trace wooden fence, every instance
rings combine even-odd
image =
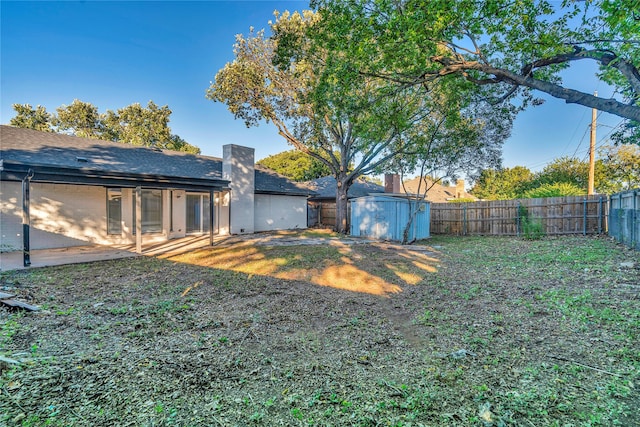
[[[321,202],[309,202],[308,204],[307,227],[335,227],[336,223],[336,203],[333,201],[323,201]],[[350,222],[351,205],[349,201],[347,208],[347,222]]]
[[[431,234],[478,235],[518,235],[522,234],[526,224],[539,224],[540,231],[546,235],[597,234],[606,232],[607,228],[608,198],[602,194],[593,196],[580,196],[492,201],[465,203],[432,203],[431,208]]]
[[[615,194],[610,197],[609,226],[609,235],[613,237],[620,242],[636,249],[640,250],[640,189],[637,189]]]

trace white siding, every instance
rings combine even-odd
[[[307,198],[298,196],[270,195],[255,194],[255,232],[265,231],[307,228]]]

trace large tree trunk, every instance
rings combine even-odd
[[[346,180],[342,177],[340,177],[335,181],[337,182],[336,197],[336,218],[335,231],[336,231],[342,234],[349,234],[348,204],[347,193],[349,186],[348,180]]]

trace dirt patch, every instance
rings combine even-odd
[[[44,310],[27,314],[1,309],[0,354],[21,364],[2,363],[0,422],[9,425],[268,425],[397,425],[637,425],[638,392],[640,315],[638,254],[606,239],[574,238],[533,241],[489,238],[436,238],[415,249],[382,244],[345,244],[336,239],[325,245],[283,245],[236,242],[165,259],[147,257],[1,274],[2,286]]]

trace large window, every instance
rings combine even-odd
[[[142,233],[157,233],[162,232],[162,190],[142,190],[142,196],[141,200],[142,204]],[[134,233],[135,235],[136,213],[136,195],[134,191],[133,196],[133,215]]]
[[[121,189],[109,188],[107,191],[107,233],[111,235],[118,235],[122,233],[122,193]]]
[[[187,212],[187,230],[186,228],[187,233],[203,233],[209,231],[210,221],[209,222],[210,214],[209,210],[210,208],[210,198],[208,194],[187,194],[186,204]]]

